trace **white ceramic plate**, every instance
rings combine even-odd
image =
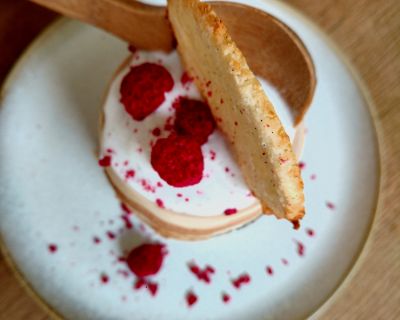
[[[306,120],[308,131],[303,158],[307,214],[299,231],[294,231],[290,224],[266,216],[240,230],[205,241],[190,242],[162,239],[133,217],[134,229],[124,230],[119,202],[102,170],[97,164],[98,116],[103,95],[113,72],[127,53],[126,44],[94,28],[74,21],[64,20],[57,23],[41,36],[18,63],[3,89],[0,116],[0,234],[11,257],[33,290],[64,318],[74,319],[300,319],[312,314],[336,289],[351,269],[363,246],[372,221],[378,194],[379,180],[378,147],[374,129],[363,93],[344,63],[323,36],[299,14],[278,2],[250,1],[254,5],[271,13],[284,21],[298,33],[312,54],[316,67],[318,81],[314,101]],[[119,256],[137,244],[148,239],[159,240],[166,244],[169,252],[161,272],[151,280],[159,284],[158,294],[153,298],[146,289],[133,290],[134,276],[125,274],[126,266],[117,261]],[[217,269],[210,285],[200,282],[189,271],[187,263],[194,260],[202,267],[208,264]],[[251,282],[238,290],[232,286],[231,280],[243,273],[251,275]],[[186,306],[185,295],[191,289],[200,299],[190,309]],[[224,291],[232,297],[228,305],[222,302],[221,295]],[[116,239],[108,239],[107,231],[116,233]],[[106,284],[100,279],[105,275],[110,279]],[[55,245],[57,250],[52,253],[48,245]],[[96,245],[93,237],[97,237],[102,241]]]

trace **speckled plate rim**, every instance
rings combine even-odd
[[[381,180],[382,156],[381,149],[382,133],[381,124],[377,115],[376,108],[367,88],[357,71],[352,65],[346,56],[329,37],[325,34],[323,30],[309,20],[303,13],[289,5],[278,2],[274,4],[281,7],[294,15],[322,38],[343,63],[353,78],[367,107],[366,112],[368,113],[372,128],[374,132],[375,141],[372,142],[376,150],[375,154],[377,162],[377,190],[372,211],[370,215],[370,221],[360,245],[347,269],[339,280],[337,285],[327,295],[323,302],[316,308],[304,316],[305,319],[321,315],[329,306],[333,305],[336,299],[346,288],[360,268],[368,250],[369,245],[374,223],[376,221],[380,205],[379,197],[382,187]],[[61,17],[50,24],[28,45],[14,65],[1,86],[0,91],[0,108],[9,88],[13,84],[14,80],[20,69],[24,68],[25,62],[29,59],[32,52],[41,45],[44,41],[61,27],[68,19]],[[0,250],[7,264],[20,284],[39,306],[54,319],[64,319],[61,315],[48,304],[33,288],[29,282],[23,275],[14,261],[3,240],[0,233]]]

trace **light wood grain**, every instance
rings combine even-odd
[[[382,181],[378,212],[369,241],[356,268],[344,285],[327,305],[317,314],[318,318],[329,319],[400,319],[400,219],[400,203],[398,199],[400,188],[399,166],[400,162],[400,2],[395,0],[354,0],[322,1],[304,0],[290,0],[289,2],[307,14],[317,23],[335,40],[357,69],[369,89],[376,106],[374,113],[378,120],[378,129],[381,146],[382,160]]]
[[[142,49],[170,51],[175,46],[174,37],[167,18],[166,11],[163,7],[149,6],[136,1],[128,0],[30,0],[66,16],[81,20],[96,26],[113,34]]]
[[[287,0],[286,2],[298,7],[324,29],[336,42],[351,60],[368,86],[376,105],[375,113],[380,123],[379,127],[382,156],[382,169],[383,179],[378,214],[367,246],[356,268],[347,282],[317,315],[317,319],[400,319],[400,221],[398,217],[400,213],[400,203],[397,199],[400,188],[400,177],[398,168],[400,163],[400,3],[396,0],[320,0]],[[0,70],[0,82],[20,51],[21,43],[25,44],[28,38],[20,24],[27,22],[23,17],[37,17],[29,21],[32,25],[29,30],[37,29],[50,16],[41,10],[35,12],[30,6],[22,5],[22,0],[1,0],[0,5],[0,45],[1,49]],[[49,319],[46,313],[23,291],[0,257],[0,319]],[[11,15],[18,16],[13,26],[3,23],[4,19],[10,19]],[[5,30],[15,30],[13,38],[4,36]]]
[[[2,83],[4,78],[11,68],[13,64],[23,50],[38,33],[54,19],[55,15],[23,0],[0,0],[0,83]],[[0,254],[0,320],[20,320],[25,319],[40,320],[51,319],[25,291],[16,279]]]

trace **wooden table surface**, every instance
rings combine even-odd
[[[333,39],[350,59],[367,85],[375,104],[373,113],[378,122],[378,128],[382,157],[382,183],[377,216],[370,237],[361,257],[345,283],[314,317],[320,319],[400,319],[400,218],[400,203],[398,199],[400,188],[400,177],[399,173],[400,155],[400,0],[286,0],[311,18]],[[25,47],[56,15],[23,0],[0,0],[0,84],[14,62]],[[25,319],[51,319],[46,313],[25,291],[15,278],[0,255],[0,319],[20,320]]]

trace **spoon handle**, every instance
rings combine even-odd
[[[174,43],[174,38],[168,21],[166,17],[166,11],[165,7],[161,7],[153,6],[130,0],[30,0],[33,2],[69,17],[77,19],[96,26],[113,34],[142,49],[170,51],[173,47]]]

